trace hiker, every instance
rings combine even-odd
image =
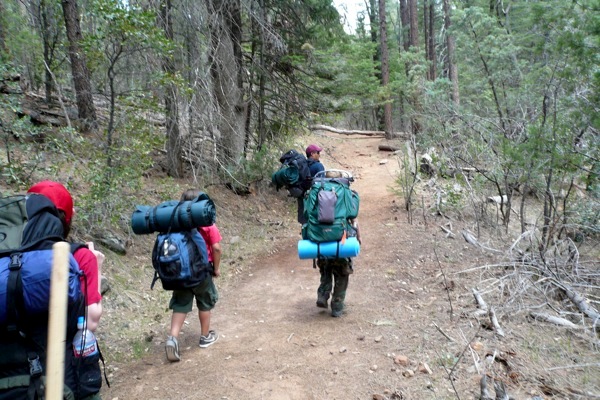
[[[353,273],[352,262],[352,258],[322,258],[320,257],[316,259],[320,274],[320,284],[317,291],[317,297],[316,306],[322,308],[328,308],[328,301],[331,296],[331,313],[332,317],[339,317],[343,314],[345,296],[349,281],[349,275]],[[361,238],[357,218],[352,219],[348,219],[349,225],[350,236],[355,236],[361,245]],[[341,173],[337,171],[326,171],[325,178],[342,178]]]
[[[86,242],[87,247],[81,247],[76,250],[73,255],[83,273],[85,278],[81,280],[81,289],[86,301],[86,314],[87,318],[86,322],[88,330],[95,331],[98,327],[102,313],[102,298],[100,290],[100,275],[101,267],[105,258],[104,254],[94,248],[94,242]],[[72,219],[75,214],[74,203],[71,195],[67,189],[60,183],[52,181],[42,181],[29,188],[28,193],[35,193],[44,195],[54,204],[58,211],[63,227],[64,232],[63,237],[68,238],[71,229]]]
[[[209,347],[218,340],[219,336],[216,331],[210,329],[211,311],[218,300],[218,294],[217,289],[213,281],[213,277],[220,277],[221,243],[222,237],[215,223],[214,224],[210,226],[197,228],[206,243],[208,260],[211,265],[211,273],[197,286],[187,289],[174,290],[168,307],[173,310],[171,321],[170,334],[167,339],[165,347],[167,359],[172,362],[180,360],[178,337],[187,315],[192,309],[194,297],[196,301],[201,329],[201,334],[198,347],[204,348]],[[198,197],[201,191],[193,189],[189,189],[182,194],[181,201],[190,201]]]
[[[318,172],[324,171],[324,165],[320,161],[320,153],[323,149],[315,144],[310,144],[305,150],[309,168],[310,172],[310,178],[314,177]],[[307,221],[304,215],[304,193],[303,195],[297,198],[298,206],[298,210],[297,219],[300,224],[306,223]],[[311,182],[308,182],[308,187],[304,187],[304,192],[309,189]]]

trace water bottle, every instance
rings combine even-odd
[[[80,316],[78,319],[77,326],[78,330],[74,337],[73,342],[73,349],[75,357],[87,357],[92,356],[98,353],[98,349],[95,335],[91,331],[86,328],[85,324],[85,320],[83,316]]]
[[[177,252],[177,248],[176,244],[171,242],[169,239],[165,239],[163,243],[163,254],[165,257],[168,256],[172,256],[176,254]]]

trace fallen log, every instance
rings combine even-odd
[[[50,125],[58,127],[63,127],[68,125],[64,119],[47,116],[35,110],[30,109],[22,107],[20,111],[16,114],[20,117],[28,116],[33,124],[40,125]]]
[[[317,124],[318,125],[313,125],[309,127],[312,130],[324,130],[340,134],[351,135],[355,134],[359,135],[374,136],[385,136],[385,131],[372,131],[352,130],[338,129],[330,126]]]
[[[490,320],[494,328],[494,329],[499,336],[503,337],[506,335],[505,334],[503,330],[499,324],[495,311],[494,307],[490,307],[488,314],[489,314]]]
[[[580,329],[579,325],[576,325],[570,321],[563,318],[553,316],[543,313],[539,313],[531,311],[529,315],[535,319],[555,324],[556,325],[562,326],[573,329]]]
[[[378,150],[383,151],[393,151],[391,152],[397,151],[401,149],[400,147],[387,144],[381,144],[378,146]]]

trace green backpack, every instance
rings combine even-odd
[[[302,238],[317,243],[338,241],[345,237],[355,236],[355,232],[349,221],[358,217],[360,199],[358,193],[349,187],[353,179],[349,171],[329,170],[320,172],[314,177],[311,187],[304,199],[304,214],[307,221],[302,228]],[[327,178],[332,172],[342,177]]]

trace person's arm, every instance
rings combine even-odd
[[[101,302],[100,285],[100,271],[99,266],[101,266],[105,258],[102,253],[94,249],[93,243],[87,243],[89,249],[83,248],[76,251],[74,256],[79,265],[80,269],[85,274],[85,279],[82,279],[81,288],[86,300],[87,328],[94,332],[97,328],[103,311]]]
[[[220,263],[222,251],[220,243],[215,243],[211,245],[213,261],[214,269],[214,276],[219,278],[220,274]]]
[[[87,328],[93,332],[98,328],[100,320],[103,310],[101,300],[96,303],[90,304],[87,305]]]

